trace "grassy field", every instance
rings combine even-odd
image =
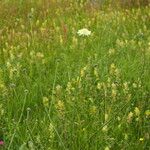
[[[150,6],[133,7],[123,8],[106,4],[101,5],[92,0],[87,2],[76,0],[29,0],[25,1],[21,0],[4,0],[0,2],[0,142],[0,149],[5,150],[150,150]],[[85,28],[92,32],[87,36],[78,35],[78,31]]]

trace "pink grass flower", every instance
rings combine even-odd
[[[4,145],[4,141],[0,140],[0,146]]]

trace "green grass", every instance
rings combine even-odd
[[[56,2],[55,0],[47,1],[17,1],[13,0],[11,1],[1,1],[0,4],[0,103],[0,137],[5,143],[0,149],[15,150],[110,150],[146,150],[150,149],[150,132],[149,134],[150,113],[150,28],[149,24],[150,20],[150,6],[125,9],[108,6],[103,8],[89,2],[84,3],[73,1],[63,1]],[[87,28],[93,33],[87,37],[80,37],[77,33],[78,29]]]

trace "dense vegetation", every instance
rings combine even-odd
[[[136,5],[133,7],[118,5],[100,4],[95,1],[55,0],[34,0],[30,1],[16,0],[0,1],[0,142],[1,140],[0,149],[18,150],[148,150],[150,147],[150,135],[149,131],[150,127],[150,63],[150,6],[142,6]],[[87,36],[78,35],[78,29],[87,28],[92,33]]]

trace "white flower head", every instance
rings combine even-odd
[[[92,32],[85,28],[78,30],[77,34],[80,36],[89,36],[91,33]]]

